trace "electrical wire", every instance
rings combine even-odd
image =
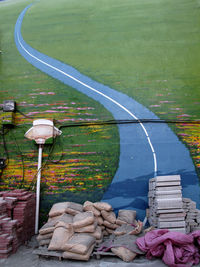
[[[24,159],[24,155],[23,155],[19,145],[17,141],[16,137],[14,133],[14,132],[13,130],[13,134],[12,136],[18,151],[19,151],[20,157],[21,157],[22,167],[22,178],[20,186],[20,188],[22,188],[24,181],[25,175],[24,177],[25,170]]]
[[[67,127],[82,127],[89,126],[106,125],[113,125],[124,124],[143,123],[166,123],[168,124],[173,123],[180,124],[184,123],[189,124],[200,124],[200,120],[171,120],[153,119],[140,119],[136,120],[111,120],[103,121],[89,122],[75,123],[63,124],[57,127],[59,128],[59,129]]]
[[[53,143],[49,152],[48,157],[45,162],[46,163],[43,163],[40,169],[38,169],[32,180],[28,189],[29,190],[31,190],[31,187],[33,191],[35,188],[36,182],[37,182],[36,178],[39,172],[43,170],[48,163],[51,162],[50,159],[51,153],[52,155],[53,150],[56,140],[58,137],[57,135],[54,139]],[[60,157],[59,162],[61,159]],[[54,161],[53,163],[55,163]],[[62,155],[61,156],[62,158]]]
[[[17,108],[16,111],[26,118],[30,118],[33,119],[33,117],[31,116],[29,116],[24,113]]]
[[[2,125],[2,136],[3,144],[4,152],[6,155],[6,161],[5,168],[8,164],[9,160],[9,155],[6,142],[5,136],[4,125]],[[8,134],[8,131],[7,132]]]

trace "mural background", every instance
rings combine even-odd
[[[51,1],[42,0],[34,4],[27,12],[22,25],[22,34],[27,43],[41,52],[68,64],[95,80],[122,92],[135,99],[152,111],[160,118],[167,121],[180,140],[188,149],[194,163],[197,174],[200,175],[200,139],[199,132],[200,128],[199,119],[200,90],[199,71],[200,67],[199,34],[199,1],[189,1],[155,0],[151,1],[141,0],[131,1],[113,0],[107,1],[81,0],[71,1],[67,0]],[[36,179],[37,157],[37,146],[24,138],[24,134],[32,125],[33,119],[42,118],[54,119],[56,127],[64,126],[62,136],[56,139],[53,145],[45,146],[42,174],[42,214],[45,214],[48,209],[55,201],[66,200],[82,202],[86,200],[96,201],[101,199],[117,170],[120,152],[119,145],[119,137],[117,124],[108,124],[107,121],[113,120],[113,116],[99,103],[39,71],[29,64],[18,52],[14,40],[14,27],[17,19],[22,10],[32,1],[17,1],[7,0],[0,3],[0,48],[2,52],[0,55],[1,107],[4,100],[12,99],[16,101],[18,111],[15,115],[15,127],[1,126],[1,157],[9,158],[6,166],[1,175],[0,190],[6,190],[18,187],[34,190]],[[4,117],[5,113],[1,112],[0,117]],[[141,169],[145,163],[141,162]]]

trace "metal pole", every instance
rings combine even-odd
[[[35,234],[38,234],[39,216],[39,212],[40,196],[40,184],[41,174],[42,158],[42,145],[40,144],[39,143],[38,159],[38,165],[37,176],[37,180],[36,197],[36,208],[35,225]]]

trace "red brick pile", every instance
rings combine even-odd
[[[7,258],[11,254],[16,252],[19,246],[29,239],[34,235],[35,219],[35,193],[28,192],[23,189],[16,189],[16,190],[0,192],[0,258]]]

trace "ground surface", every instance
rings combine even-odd
[[[79,267],[83,266],[92,267],[132,267],[130,266],[139,267],[162,267],[166,266],[162,261],[158,260],[149,261],[144,258],[136,259],[132,262],[128,263],[123,262],[122,260],[116,257],[104,257],[100,260],[92,259],[87,262],[75,261],[71,261],[65,260],[61,261],[50,259],[51,260],[40,258],[32,253],[34,248],[37,244],[34,237],[33,237],[31,241],[25,246],[20,247],[16,254],[11,255],[8,259],[0,259],[0,266],[5,267],[59,267],[63,267],[67,266],[72,267]]]

